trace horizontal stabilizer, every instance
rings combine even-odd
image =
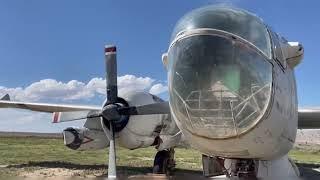
[[[10,101],[10,97],[9,94],[7,94],[3,96],[0,100]]]
[[[299,109],[298,112],[298,128],[301,129],[319,129],[320,127],[320,108],[318,107],[316,108],[309,108]]]

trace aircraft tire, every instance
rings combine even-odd
[[[157,152],[155,157],[154,160],[153,173],[156,174],[163,174],[170,175],[171,172],[175,164],[173,159],[171,150],[162,150]],[[173,152],[173,149],[172,150]]]

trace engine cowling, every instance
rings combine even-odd
[[[102,149],[108,146],[109,145],[109,141],[108,139],[102,131],[88,129],[86,128],[80,128],[82,129],[69,127],[63,131],[64,143],[67,147],[73,150],[95,150]]]
[[[130,116],[127,124],[121,131],[117,133],[119,145],[128,149],[135,149],[144,147],[148,147],[154,144],[156,139],[165,126],[167,120],[168,122],[169,115],[159,114],[151,115]],[[162,102],[163,100],[149,93],[143,92],[129,92],[120,96],[125,99],[130,106],[137,106],[155,103],[158,102]]]
[[[176,135],[179,130],[175,123],[171,120],[170,115],[162,114],[157,114],[153,115],[136,115],[129,116],[127,120],[121,121],[118,127],[116,133],[116,140],[117,144],[124,148],[131,149],[135,149],[155,145],[162,148],[170,148],[172,145],[171,141],[176,142],[171,140],[172,136]],[[94,149],[101,149],[109,145],[109,141],[102,129],[101,124],[101,118],[91,118],[87,119],[84,125],[85,129],[77,129],[73,130],[69,129],[64,130],[69,132],[64,133],[66,137],[65,139],[65,143],[69,148],[77,150]],[[130,92],[123,94],[118,95],[130,106],[138,106],[143,105],[150,104],[163,101],[163,100],[149,93],[145,92]],[[98,139],[94,141],[89,143],[83,144],[84,134],[88,134],[87,137],[95,136]],[[166,141],[165,146],[161,146],[164,140]],[[101,142],[106,140],[106,143]],[[174,140],[177,138],[175,136]],[[79,138],[81,143],[79,143]]]

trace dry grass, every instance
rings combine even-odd
[[[39,175],[40,176],[54,176],[54,172],[58,172],[64,176],[89,177],[96,177],[106,175],[107,149],[95,151],[73,151],[64,146],[62,140],[60,139],[25,138],[19,137],[0,137],[0,177],[15,176],[20,175],[28,177],[30,173]],[[135,150],[127,150],[122,148],[118,148],[117,155],[118,170],[123,176],[151,173],[151,168],[153,164],[153,158],[156,152],[156,151],[153,147]],[[201,154],[191,149],[176,149],[175,157],[177,165],[177,173],[187,173],[201,175]],[[301,149],[290,151],[290,156],[296,161],[303,163],[320,163],[320,154],[319,150],[313,149],[305,151]],[[47,171],[47,169],[51,169],[51,171]]]

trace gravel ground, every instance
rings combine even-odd
[[[34,178],[39,179],[66,179],[71,177],[74,178],[82,178],[105,179],[106,175],[106,165],[82,165],[75,163],[55,161],[38,161],[36,162],[31,162],[23,164],[9,165],[1,165],[0,168],[1,175],[4,175],[0,179],[7,175],[11,177],[15,176],[34,179]],[[129,166],[120,166],[118,168],[118,174],[121,174],[123,179],[167,179],[163,176],[149,174],[153,171],[150,167],[143,166],[137,167],[131,165]],[[297,164],[304,179],[311,180],[320,180],[320,164],[304,163],[299,163]],[[47,133],[26,133],[4,132],[0,132],[0,137],[37,137],[52,139],[62,139],[61,134]],[[182,169],[176,168],[174,175],[169,179],[203,179],[202,172],[198,170]],[[295,148],[308,151],[318,152],[320,148],[320,145],[302,141],[304,139],[299,136],[299,143],[297,143]],[[313,137],[317,137],[313,131],[312,133],[312,137],[308,131],[308,138]]]
[[[106,178],[106,165],[80,165],[68,163],[58,162],[39,162],[37,163],[33,163],[17,165],[12,165],[0,167],[0,170],[4,168],[11,172],[15,171],[17,176],[29,179],[39,178],[52,179],[62,179],[71,178],[102,179]],[[157,175],[151,174],[151,167],[138,167],[118,166],[118,174],[121,174],[120,179],[168,179],[168,177]],[[320,176],[320,165],[309,164],[301,163],[297,163],[298,166],[302,175],[302,179],[311,180],[319,180]],[[193,171],[193,170],[176,169],[170,179],[206,179],[202,176],[202,172],[198,170]]]

